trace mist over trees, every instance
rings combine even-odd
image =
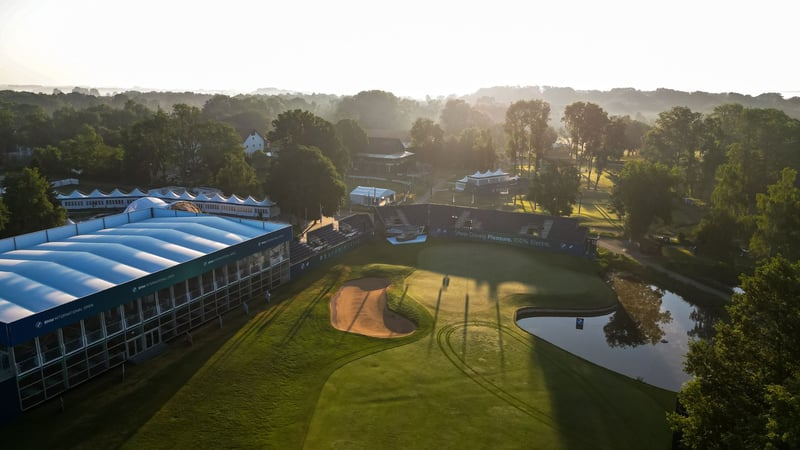
[[[353,154],[366,151],[369,136],[398,138],[406,142],[419,161],[435,168],[472,172],[500,168],[533,177],[554,149],[568,149],[588,188],[597,190],[601,175],[625,155],[660,164],[678,175],[671,201],[690,196],[706,201],[712,208],[697,230],[699,247],[724,253],[740,247],[749,247],[764,211],[757,198],[780,180],[783,167],[800,170],[799,98],[783,99],[773,93],[755,97],[732,94],[687,93],[665,89],[647,92],[630,89],[589,91],[537,86],[486,88],[468,96],[414,100],[379,90],[363,91],[351,96],[291,93],[272,90],[257,95],[222,95],[131,91],[101,97],[89,88],[46,94],[0,91],[0,156],[5,169],[22,169],[13,154],[28,151],[41,172],[50,178],[75,176],[147,186],[163,184],[218,185],[230,193],[259,195],[268,194],[266,186],[274,160],[260,153],[242,158],[241,142],[254,131],[267,138],[267,147],[277,150],[288,144],[317,147],[334,165],[341,177],[347,174]],[[724,226],[727,233],[712,233]],[[728,235],[729,246],[719,240]]]

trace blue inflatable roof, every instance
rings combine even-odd
[[[205,257],[280,230],[281,240],[291,239],[291,225],[230,218],[168,210],[151,209],[134,213],[118,215],[7,239],[0,241],[0,325],[13,323],[91,295],[165,270],[189,261]],[[262,240],[257,247],[267,243]]]

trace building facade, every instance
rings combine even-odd
[[[244,140],[243,146],[244,150],[247,156],[251,155],[257,151],[265,151],[265,140],[258,132],[254,131]]]
[[[278,216],[280,212],[278,205],[266,198],[258,200],[250,196],[243,199],[235,195],[226,197],[217,192],[212,194],[200,193],[195,195],[183,189],[152,189],[146,193],[137,188],[127,193],[115,189],[109,193],[104,193],[96,189],[87,195],[76,190],[69,194],[58,194],[57,198],[67,211],[72,212],[102,210],[124,209],[133,202],[143,197],[154,197],[169,203],[180,201],[187,201],[193,203],[206,213],[252,218],[267,219]]]
[[[292,239],[291,225],[202,215],[182,211],[148,209],[0,240],[0,417],[10,417],[54,397],[75,386],[187,332],[232,310],[246,308],[242,303],[251,298],[262,298],[266,290],[275,288],[290,280],[289,245]]]

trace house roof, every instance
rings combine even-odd
[[[404,152],[393,154],[369,153],[360,153],[356,155],[364,158],[369,158],[385,160],[400,160],[414,155],[414,153],[407,151],[402,151]]]
[[[372,137],[368,137],[368,142],[365,153],[372,154],[398,154],[402,153],[406,150],[406,146],[400,139],[394,138]]]
[[[507,176],[510,174],[505,172],[501,169],[494,171],[488,170],[482,174],[480,171],[477,171],[473,174],[468,176],[469,178],[480,179],[498,177],[503,176]]]
[[[202,192],[196,196],[185,190],[181,190],[178,193],[171,189],[152,189],[147,193],[142,192],[140,189],[136,188],[126,194],[118,189],[114,189],[111,193],[106,194],[96,189],[87,195],[83,194],[76,190],[68,194],[57,194],[57,200],[116,198],[126,198],[137,197],[142,198],[149,197],[153,197],[169,201],[180,200],[235,204],[246,204],[256,206],[271,206],[275,204],[267,198],[260,200],[256,200],[249,196],[251,202],[246,202],[234,195],[226,197],[217,192],[211,193],[206,193]]]
[[[391,196],[396,194],[396,192],[392,190],[388,189],[373,187],[361,186],[357,186],[350,194],[351,196],[355,195],[359,196],[375,198],[382,198]]]

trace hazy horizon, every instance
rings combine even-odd
[[[240,0],[219,4],[118,0],[112,12],[105,1],[7,0],[0,4],[0,84],[247,93],[270,87],[296,92],[352,95],[364,90],[381,89],[404,97],[421,98],[471,94],[481,88],[500,86],[541,86],[570,87],[577,90],[604,90],[629,87],[641,90],[669,89],[715,93],[732,92],[754,96],[766,93],[800,95],[800,83],[795,76],[800,64],[788,51],[800,7],[769,0],[758,3],[758,8],[724,2],[693,2],[681,0],[654,9],[634,0],[617,0],[600,4],[589,0],[520,5],[508,0],[491,2],[427,2],[412,0],[401,5],[378,5],[345,0],[337,3],[312,1],[301,4],[253,4]]]

